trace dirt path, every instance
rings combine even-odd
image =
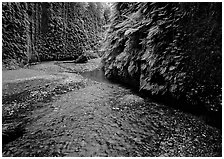
[[[108,156],[112,157],[121,156],[213,156],[221,156],[221,130],[209,126],[196,117],[143,98],[135,94],[131,90],[122,87],[118,85],[93,81],[86,79],[79,75],[75,74],[65,73],[68,68],[70,72],[77,71],[73,64],[60,64],[61,72],[53,69],[55,71],[49,71],[48,66],[42,65],[41,67],[37,66],[31,69],[38,70],[47,70],[52,73],[58,78],[48,81],[48,87],[42,90],[52,93],[48,97],[54,98],[47,102],[41,100],[32,105],[42,105],[31,110],[26,116],[29,120],[25,126],[23,134],[11,141],[3,145],[3,156],[71,156],[75,157],[88,156]],[[86,65],[78,65],[78,70],[88,70]],[[66,92],[58,93],[54,88],[59,88]],[[43,86],[43,82],[39,85],[36,81],[31,84],[33,85]],[[82,84],[82,87],[73,87],[76,83]],[[51,68],[59,68],[57,63],[57,66],[51,64]],[[64,87],[58,87],[59,84]],[[32,87],[33,90],[37,90]],[[15,87],[16,85],[10,87]]]

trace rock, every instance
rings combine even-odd
[[[86,51],[86,53],[85,53],[88,58],[90,59],[99,58],[99,54],[98,56],[97,52],[95,52],[91,50],[92,51]]]
[[[131,94],[127,94],[129,95],[126,95],[120,98],[119,99],[120,104],[126,104],[124,105],[131,104],[136,104],[136,103],[140,104],[144,103],[144,99],[136,95]]]

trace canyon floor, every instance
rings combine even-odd
[[[118,84],[107,81],[100,70],[101,64],[100,59],[92,59],[87,63],[81,64],[77,64],[69,62],[57,61],[39,63],[19,70],[2,70],[2,156],[32,157],[57,156],[89,157],[94,156],[107,157],[105,156],[114,157],[120,156],[129,157],[157,156],[161,157],[188,156],[198,156],[202,157],[215,156],[222,156],[222,133],[220,129],[211,126],[205,123],[201,118],[197,116],[166,105],[148,98],[143,97],[136,93],[131,89]]]

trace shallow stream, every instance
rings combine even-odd
[[[81,73],[81,74],[83,77],[88,78],[95,81],[99,82],[108,83],[113,83],[113,82],[107,79],[104,75],[104,73],[102,69],[94,69],[96,70]]]

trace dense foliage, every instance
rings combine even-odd
[[[27,63],[28,59],[27,50],[27,45],[26,34],[27,28],[26,28],[28,21],[27,23],[27,18],[25,12],[26,7],[25,3],[19,3],[21,4],[15,3],[8,3],[10,4],[3,3],[2,6],[2,35],[2,56],[3,62],[7,65],[13,64],[22,65],[26,63]],[[14,60],[9,60],[12,59]]]
[[[221,73],[222,57],[221,51],[222,45],[222,31],[221,23],[222,7],[221,3],[158,3],[115,3],[113,10],[113,15],[104,48],[105,54],[103,59],[106,78],[118,79],[124,82],[134,84],[141,90],[148,90],[151,94],[169,96],[186,102],[193,105],[203,105],[210,110],[217,111],[221,110],[221,92],[222,80]]]
[[[3,35],[3,64],[10,66],[10,61],[13,61],[21,66],[29,62],[51,60],[70,60],[77,59],[79,56],[84,54],[88,56],[98,56],[96,55],[92,55],[92,51],[96,52],[99,46],[99,41],[101,38],[102,27],[105,23],[104,9],[104,5],[101,3],[90,2],[76,3],[71,2],[67,3],[59,2],[61,3],[16,3],[11,2],[7,3],[2,3]]]

